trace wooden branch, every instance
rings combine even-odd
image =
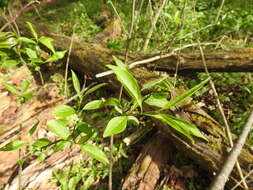
[[[229,176],[232,171],[234,166],[237,161],[238,157],[239,156],[246,141],[248,135],[252,128],[253,122],[253,111],[252,111],[245,126],[243,127],[241,135],[240,135],[238,140],[225,162],[225,163],[220,172],[217,176],[215,180],[212,185],[211,184],[210,190],[223,190],[226,182],[227,182]]]

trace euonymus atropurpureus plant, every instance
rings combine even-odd
[[[53,142],[46,138],[42,138],[32,143],[28,143],[23,141],[14,141],[1,148],[0,151],[6,151],[15,150],[28,145],[34,150],[41,151],[46,150],[50,147],[57,151],[61,150],[72,144],[79,146],[82,151],[91,157],[103,163],[110,163],[106,155],[106,154],[100,146],[93,142],[94,137],[98,135],[96,128],[90,124],[82,120],[77,117],[81,115],[85,112],[92,110],[102,109],[106,107],[109,117],[105,128],[103,132],[103,138],[109,137],[124,132],[129,123],[133,123],[139,125],[138,117],[143,116],[157,119],[165,123],[187,137],[194,142],[194,137],[203,138],[201,139],[207,140],[203,134],[198,129],[195,125],[166,113],[163,111],[173,108],[178,104],[183,102],[187,98],[191,96],[204,86],[209,81],[209,77],[194,87],[170,100],[168,100],[169,92],[173,87],[166,76],[149,82],[140,87],[137,81],[131,73],[126,65],[121,61],[115,57],[113,57],[116,65],[107,65],[114,73],[117,79],[125,89],[130,98],[126,99],[119,99],[115,98],[101,99],[94,100],[84,105],[80,111],[76,111],[73,107],[66,105],[61,105],[55,108],[52,114],[55,118],[47,122],[47,128],[58,137],[58,140]],[[72,80],[74,88],[79,97],[79,103],[81,103],[84,97],[105,85],[104,83],[95,86],[85,91],[81,94],[80,84],[76,75],[72,70]],[[150,105],[157,108],[157,109],[150,111],[145,110],[145,104]],[[37,125],[31,127],[30,134],[33,134],[37,126]],[[143,95],[143,90],[148,90],[150,93]]]

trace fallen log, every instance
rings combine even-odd
[[[178,150],[184,152],[210,174],[217,173],[222,164],[227,153],[228,142],[223,129],[218,123],[214,121],[193,103],[182,114],[183,117],[188,119],[197,126],[205,135],[209,142],[198,139],[193,143],[176,131],[158,121],[154,121],[161,131],[169,137]],[[114,51],[106,48],[98,44],[82,44],[75,42],[73,46],[72,53],[70,57],[70,66],[81,74],[90,76],[94,78],[96,74],[107,70],[105,66],[108,64],[113,64],[112,55],[116,56],[122,60],[124,56],[123,52]],[[207,65],[213,71],[233,71],[233,68],[241,68],[241,71],[252,71],[252,55],[253,49],[245,49],[241,50],[222,51],[223,50],[206,53]],[[149,64],[153,67],[155,64],[162,68],[162,64],[168,63],[167,71],[174,71],[175,66],[178,58],[176,55],[169,55],[156,60],[152,59],[155,56],[161,56],[156,54],[144,55],[140,55],[133,53],[129,55],[129,62],[139,61],[144,59],[153,60],[145,64],[147,68],[141,67],[136,67],[133,71],[134,75],[141,84],[148,80],[157,77],[157,75],[147,69]],[[199,52],[187,53],[183,54],[185,59],[181,63],[179,67],[179,72],[187,71],[191,72],[202,71],[201,56]],[[70,39],[62,35],[58,35],[51,33],[49,28],[44,25],[40,25],[36,24],[37,30],[42,35],[52,36],[55,40],[55,45],[57,49],[68,49],[70,43]],[[244,174],[249,173],[248,168],[253,162],[253,156],[249,149],[246,146],[242,151],[239,160]],[[110,82],[112,88],[117,88],[119,84],[111,77],[107,76],[99,80]],[[236,171],[234,169],[232,174],[230,177],[230,185],[240,180]],[[21,22],[19,22],[20,30],[24,33],[28,34],[29,33],[25,25]]]

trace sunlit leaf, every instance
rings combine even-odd
[[[28,22],[26,22],[33,36],[36,40],[38,39],[38,35],[35,29],[34,28],[32,23]]]
[[[0,50],[1,48],[5,49],[9,49],[18,44],[18,40],[16,38],[12,37],[9,38],[5,40],[0,41]]]
[[[33,40],[25,37],[20,37],[19,36],[18,41],[26,43],[30,43],[35,44],[37,43]]]
[[[82,150],[83,151],[89,156],[101,162],[105,163],[109,163],[109,162],[108,158],[107,158],[105,153],[99,148],[95,146],[90,144],[88,144],[80,146]]]
[[[103,103],[103,101],[101,100],[95,100],[93,101],[92,101],[88,103],[84,106],[83,110],[92,110],[97,109],[102,107]]]
[[[168,109],[180,103],[194,94],[204,86],[210,79],[210,77],[206,79],[197,85],[190,89],[180,95],[179,95],[171,100],[164,106],[163,107],[162,109]]]
[[[60,105],[56,107],[53,111],[52,115],[53,115],[57,117],[61,117],[63,118],[74,114],[75,112],[75,110],[71,107],[67,105]]]
[[[133,76],[128,70],[127,68],[124,68],[112,65],[107,65],[107,67],[114,71],[115,74],[117,78],[121,83],[129,94],[131,96],[137,101],[138,105],[142,108],[142,97],[141,95],[139,86],[136,80]]]
[[[32,136],[36,130],[39,124],[39,120],[37,120],[33,125],[29,131],[29,135]]]
[[[11,59],[4,59],[6,60],[2,60],[2,64],[1,67],[6,68],[14,67],[20,63],[19,60]]]
[[[167,79],[168,79],[168,76],[164,76],[166,77],[161,77],[161,78],[149,81],[143,85],[142,90],[147,90],[145,89],[153,88],[153,87]]]
[[[106,85],[108,84],[106,83],[102,83],[97,85],[96,85],[93,87],[87,90],[84,94],[85,95],[87,95],[93,92]]]
[[[51,142],[49,139],[45,138],[41,138],[37,140],[33,143],[33,147],[34,146],[41,148],[46,146],[52,143]]]
[[[49,37],[48,37],[43,36],[39,38],[39,42],[42,44],[54,53],[56,53],[54,48],[53,43],[54,39],[53,39]]]
[[[7,144],[3,147],[0,148],[0,151],[8,151],[17,150],[29,144],[28,142],[23,142],[25,141],[16,140],[18,141],[13,141]]]
[[[194,140],[192,136],[195,136],[204,139],[208,141],[206,137],[200,132],[196,126],[184,120],[182,120],[167,114],[154,114],[156,115],[149,114],[149,116],[153,117],[162,121],[166,123],[173,128],[181,133],[186,136],[194,142]]]
[[[66,120],[62,119],[59,119],[55,120],[51,120],[47,121],[47,125],[50,131],[51,131],[55,134],[62,139],[66,140],[69,137],[70,133],[69,129],[66,127],[68,122]]]
[[[127,120],[130,122],[135,123],[133,124],[139,125],[139,120],[134,116],[127,116]]]
[[[66,51],[58,51],[56,52],[45,61],[48,62],[53,62],[57,61],[61,59],[65,56]]]
[[[29,58],[34,59],[38,58],[37,53],[36,51],[30,48],[26,48],[25,51],[26,49],[26,53]]]
[[[66,148],[72,144],[68,141],[61,141],[57,143],[54,149],[55,153],[56,152],[60,151]]]
[[[19,96],[20,94],[20,92],[11,84],[4,82],[3,81],[3,86],[9,91],[14,94]]]
[[[103,104],[105,106],[118,106],[119,104],[119,100],[115,98],[110,98],[106,100]]]
[[[21,91],[24,92],[29,88],[30,82],[28,80],[24,80],[21,84]]]
[[[128,116],[117,116],[119,117],[115,117],[110,120],[107,125],[104,132],[103,137],[106,137],[121,133],[122,132],[124,131],[127,125]]]
[[[72,80],[74,88],[75,89],[77,93],[80,93],[80,84],[79,80],[77,76],[73,70],[71,70],[72,76]]]
[[[168,92],[154,92],[149,95],[146,95],[149,97],[145,100],[145,104],[146,103],[149,105],[158,107],[162,108],[166,105],[167,105],[169,101],[167,100],[168,94]]]

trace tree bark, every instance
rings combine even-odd
[[[210,174],[217,173],[219,169],[222,165],[229,146],[223,128],[200,109],[196,105],[192,104],[188,110],[181,113],[181,116],[189,120],[197,126],[207,138],[209,142],[198,139],[193,143],[170,127],[158,121],[154,120],[159,129],[175,144],[179,151],[183,151],[185,153],[203,168],[207,170]],[[121,52],[108,49],[98,44],[82,44],[75,42],[73,46],[72,53],[70,57],[70,66],[78,72],[84,75],[88,75],[94,78],[96,74],[107,70],[106,65],[109,64],[113,64],[112,54],[123,60],[124,54]],[[132,72],[141,84],[150,79],[158,77],[155,73],[147,70],[154,67],[160,70],[165,70],[169,72],[173,72],[176,66],[177,59],[182,59],[179,68],[180,73],[201,71],[204,69],[202,65],[201,56],[199,52],[192,53],[181,53],[181,57],[178,58],[176,55],[172,55],[146,63],[146,68],[142,67],[136,67]],[[205,55],[208,67],[210,71],[253,71],[253,49],[244,49],[240,50],[231,50],[227,51],[221,50],[206,53]],[[70,38],[60,35],[55,35],[51,33],[47,26],[35,24],[40,35],[52,36],[55,40],[55,47],[58,49],[68,49],[70,42]],[[253,156],[249,149],[246,146],[242,151],[238,159],[245,175],[248,171],[249,165],[253,163]],[[139,55],[133,53],[129,55],[129,62],[133,62],[138,60],[149,59],[157,55],[152,54],[148,55]],[[119,85],[113,77],[108,76],[100,79],[101,81],[109,83],[113,89],[118,89]],[[234,169],[230,177],[230,185],[240,180],[236,171]],[[18,22],[19,25],[22,32],[27,34],[29,33],[23,22]]]

